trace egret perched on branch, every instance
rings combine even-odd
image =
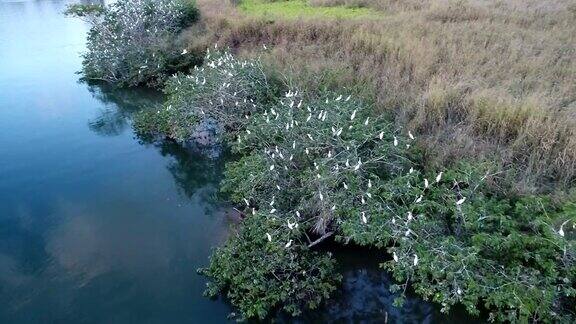
[[[440,172],[437,176],[436,178],[436,182],[439,183],[442,177],[443,173],[444,172]]]

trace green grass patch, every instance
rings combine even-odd
[[[240,8],[247,13],[259,16],[267,16],[289,18],[323,17],[330,18],[339,18],[343,19],[360,18],[380,18],[382,14],[368,8],[363,8],[339,6],[327,7],[320,7],[312,6],[305,0],[268,1],[264,0],[242,0],[240,4]]]

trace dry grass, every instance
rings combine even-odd
[[[190,33],[192,46],[202,47],[215,42],[229,46],[245,55],[260,55],[302,85],[312,88],[348,88],[374,100],[379,112],[393,112],[399,124],[416,130],[426,153],[428,166],[445,165],[463,159],[489,158],[497,161],[507,172],[515,190],[522,193],[570,187],[576,178],[576,23],[576,4],[570,0],[451,1],[447,0],[418,1],[380,0],[311,0],[312,5],[337,5],[364,6],[383,11],[382,18],[377,20],[291,19],[272,19],[246,16],[225,0],[198,0],[203,17],[201,26]],[[273,49],[263,54],[261,50],[263,42]]]

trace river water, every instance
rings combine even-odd
[[[232,310],[225,301],[205,299],[202,295],[206,279],[196,274],[196,269],[206,265],[212,248],[223,242],[233,219],[214,197],[222,169],[222,162],[206,160],[170,143],[143,144],[135,136],[130,126],[130,116],[134,111],[163,100],[160,95],[148,90],[115,90],[109,87],[91,86],[78,81],[87,28],[83,22],[61,15],[68,2],[60,0],[0,0],[0,323],[222,323]],[[436,308],[418,299],[410,299],[403,309],[395,309],[391,305],[394,296],[388,293],[389,278],[375,267],[380,260],[368,251],[365,255],[343,251],[340,255],[345,276],[343,289],[337,297],[319,311],[307,314],[299,320],[303,322],[384,322],[446,322],[454,319],[441,317]]]

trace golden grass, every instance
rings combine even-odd
[[[445,0],[420,1],[378,0],[311,0],[312,5],[334,5],[363,6],[386,12],[377,20],[338,19],[276,19],[272,21],[243,13],[227,0],[198,0],[202,15],[202,25],[190,34],[191,44],[200,47],[216,42],[233,48],[243,55],[260,55],[299,85],[309,87],[347,88],[375,101],[378,112],[393,112],[399,125],[416,131],[426,154],[427,167],[445,166],[462,159],[493,159],[506,171],[516,191],[530,192],[570,187],[576,178],[576,26],[576,4],[570,0],[455,1]],[[273,50],[261,53],[264,42]]]

